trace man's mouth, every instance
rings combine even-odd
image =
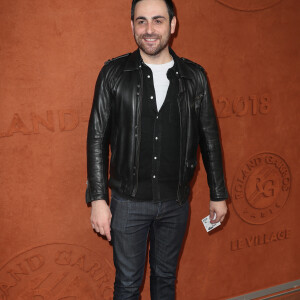
[[[148,42],[153,42],[157,40],[158,39],[152,38],[153,39],[147,38],[143,39]]]
[[[142,36],[142,38],[145,42],[149,43],[153,43],[157,41],[158,39],[159,41],[159,36],[151,35],[146,35],[146,34]]]

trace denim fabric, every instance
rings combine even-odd
[[[139,300],[140,289],[143,279],[145,262],[147,247],[147,239],[149,233],[150,245],[149,259],[150,265],[150,288],[152,300],[175,300],[175,290],[176,272],[179,254],[185,233],[189,210],[189,200],[180,206],[175,200],[154,203],[145,201],[143,202],[133,201],[122,196],[112,190],[111,207],[112,218],[111,225],[111,231],[113,250],[113,257],[116,270],[116,275],[114,285],[114,300]]]

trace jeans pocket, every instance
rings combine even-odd
[[[112,230],[125,231],[127,225],[128,217],[128,211],[129,201],[131,200],[128,200],[115,193],[112,193],[110,209],[112,214],[111,227]]]

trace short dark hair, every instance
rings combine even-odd
[[[173,0],[163,0],[166,4],[168,11],[170,21],[169,19],[170,23],[175,15],[174,5],[172,1]],[[135,7],[138,2],[143,1],[141,0],[134,0],[132,1],[131,12],[131,20],[134,21],[134,15]]]

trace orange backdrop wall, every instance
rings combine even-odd
[[[112,299],[114,272],[111,245],[92,230],[89,219],[91,210],[86,206],[84,196],[86,184],[86,140],[87,124],[97,75],[106,60],[137,49],[130,30],[130,0],[75,0],[21,0],[0,2],[0,77],[0,171],[1,177],[0,226],[0,299],[54,299]],[[300,2],[296,0],[175,0],[179,23],[179,30],[172,47],[180,55],[196,61],[206,69],[210,82],[221,133],[227,183],[230,194],[228,217],[222,226],[207,235],[200,219],[208,215],[209,197],[205,171],[201,162],[193,184],[190,219],[178,272],[177,299],[225,299],[294,280],[300,279],[299,240],[299,167],[299,19]],[[149,267],[147,263],[142,299],[149,299]]]

